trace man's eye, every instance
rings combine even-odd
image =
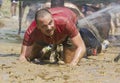
[[[45,29],[47,28],[47,25],[45,25],[40,28]]]
[[[52,23],[52,19],[49,23],[50,26]]]

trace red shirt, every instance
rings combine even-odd
[[[76,24],[77,18],[76,14],[71,11],[70,9],[63,7],[59,7],[55,8],[52,8],[48,10],[51,12],[51,13],[53,17],[55,25],[55,32],[52,38],[43,34],[40,30],[37,29],[36,23],[37,22],[33,21],[26,31],[24,36],[23,45],[25,45],[29,46],[33,44],[35,42],[40,42],[40,41],[44,42],[48,44],[58,44],[64,41],[66,37],[74,38],[72,37],[74,37],[79,33],[76,27]]]

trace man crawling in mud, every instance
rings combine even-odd
[[[42,55],[44,55],[43,48],[47,46],[53,46],[61,44],[63,45],[63,61],[68,64],[73,65],[77,65],[77,64],[84,55],[85,55],[86,49],[85,45],[78,30],[76,26],[77,22],[77,18],[76,14],[69,9],[64,7],[55,7],[57,8],[44,9],[38,10],[35,15],[35,19],[28,28],[25,33],[23,43],[21,50],[21,53],[19,59],[21,61],[31,61],[35,59],[35,58],[44,59],[43,57],[46,57]],[[72,54],[67,53],[69,49],[69,52],[70,50]],[[68,41],[70,41],[70,46]]]

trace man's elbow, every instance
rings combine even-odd
[[[85,45],[81,46],[79,48],[81,51],[81,56],[84,56],[86,53],[86,49]]]
[[[86,47],[85,46],[81,47],[83,48],[83,52],[85,55],[86,51]]]

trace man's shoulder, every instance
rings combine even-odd
[[[31,21],[33,22],[28,26],[27,31],[31,31],[30,32],[35,30],[37,26],[35,21]]]

